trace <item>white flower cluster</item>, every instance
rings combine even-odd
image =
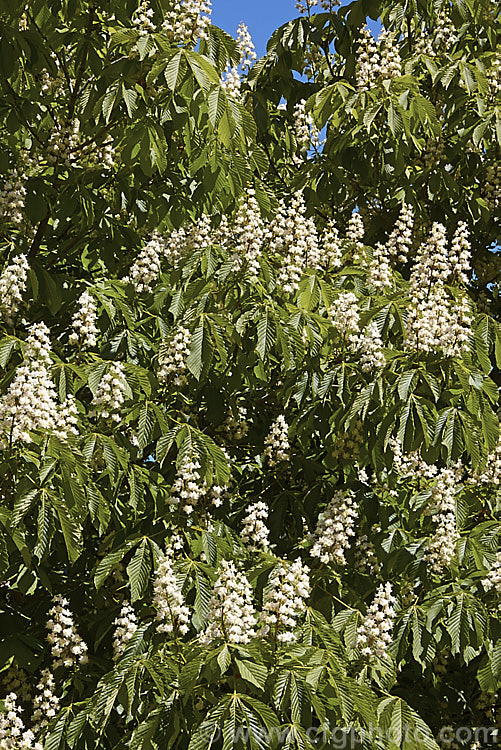
[[[132,283],[138,293],[147,292],[152,292],[152,284],[157,278],[160,271],[160,257],[164,248],[164,244],[158,232],[153,232],[152,236],[148,243],[143,247],[130,270],[130,274],[123,281]]]
[[[410,281],[410,295],[411,301],[407,325],[405,345],[409,348],[425,351],[443,351],[446,356],[457,356],[467,349],[471,333],[471,325],[472,317],[469,300],[465,295],[454,307],[449,299],[445,285],[452,275],[463,281],[469,268],[469,245],[463,226],[460,226],[455,236],[451,253],[449,254],[445,226],[435,221],[428,239],[419,246],[416,263],[412,271]]]
[[[0,677],[2,685],[2,691],[5,693],[15,693],[18,699],[22,702],[26,702],[31,701],[32,695],[31,686],[27,674],[24,669],[21,669],[15,666],[11,666],[5,671],[0,674]]]
[[[33,324],[26,340],[24,362],[17,368],[15,376],[6,393],[0,400],[0,447],[5,449],[9,443],[22,442],[31,442],[30,432],[38,430],[46,431],[57,431],[59,439],[66,440],[69,436],[79,434],[76,428],[77,420],[76,401],[69,395],[63,404],[58,404],[55,386],[49,374],[51,348],[48,328],[43,323]]]
[[[289,427],[283,415],[279,415],[275,421],[273,422],[265,439],[264,457],[268,460],[269,467],[273,467],[282,461],[288,460],[290,446],[288,438],[288,431]]]
[[[86,664],[88,660],[87,653],[87,646],[78,634],[74,622],[72,613],[70,609],[68,600],[57,594],[53,599],[53,605],[49,612],[49,618],[46,624],[48,631],[47,639],[51,647],[51,653],[53,657],[53,669],[57,669],[59,666],[72,667],[78,664]]]
[[[97,320],[97,306],[94,297],[86,290],[80,296],[77,302],[77,310],[72,319],[72,332],[69,337],[69,343],[72,345],[78,345],[92,348],[97,345],[97,338],[99,331],[96,324]]]
[[[47,668],[42,671],[40,680],[36,689],[37,691],[33,703],[34,709],[32,717],[33,725],[33,731],[38,734],[48,723],[58,713],[60,701],[55,692],[55,681],[52,672]]]
[[[362,217],[358,211],[354,211],[351,215],[347,226],[345,242],[352,253],[354,264],[364,263],[363,250],[363,241],[365,233],[365,229]]]
[[[100,382],[95,395],[92,400],[93,409],[89,413],[90,418],[96,416],[105,419],[111,418],[114,422],[120,422],[122,418],[119,412],[121,407],[125,400],[125,395],[127,383],[125,373],[124,365],[120,362],[114,362],[104,374]]]
[[[332,457],[339,459],[347,459],[356,460],[358,456],[360,448],[363,443],[363,432],[361,420],[357,419],[350,424],[348,429],[345,432],[336,434],[336,440],[332,448]]]
[[[496,559],[486,578],[482,579],[482,585],[486,591],[493,589],[499,594],[501,594],[501,552],[497,552]]]
[[[22,709],[17,704],[17,695],[14,693],[9,693],[4,700],[4,710],[0,712],[0,746],[1,750],[43,750],[43,745],[35,740],[35,733],[31,730],[26,730],[21,715]]]
[[[498,486],[501,482],[501,434],[494,450],[488,455],[485,469],[481,474],[475,473],[472,479],[472,483],[492,484]]]
[[[435,531],[428,543],[424,556],[432,572],[439,574],[443,568],[447,567],[455,556],[458,533],[456,522],[456,513],[455,496],[456,488],[460,475],[460,466],[449,469],[444,468],[440,471],[435,484],[432,488],[431,501],[426,513],[433,514],[436,525]]]
[[[361,573],[371,575],[380,573],[380,565],[378,560],[374,543],[365,533],[361,535],[357,536],[355,549],[354,564],[356,570]]]
[[[169,547],[166,554],[160,558],[155,574],[153,586],[153,605],[157,611],[156,618],[157,622],[156,629],[158,633],[171,633],[184,635],[189,631],[190,611],[186,606],[173,569],[173,550]]]
[[[153,9],[149,7],[148,0],[144,0],[137,9],[132,19],[132,24],[142,37],[150,33],[154,33],[156,31],[156,27],[152,20],[154,13]]]
[[[205,632],[201,635],[200,640],[203,645],[208,645],[218,638],[222,638],[230,643],[249,643],[251,639],[256,636],[255,626],[256,618],[256,612],[253,604],[252,589],[246,576],[237,570],[233,561],[222,560],[219,571],[219,575],[214,585],[212,596],[209,603],[208,624]]]
[[[224,436],[230,442],[238,442],[246,435],[249,429],[249,425],[247,419],[247,411],[246,407],[237,404],[236,411],[230,410],[227,415],[223,423],[219,426],[217,431]]]
[[[412,235],[414,224],[414,212],[412,206],[404,203],[402,207],[394,228],[389,237],[386,246],[390,258],[395,259],[399,262],[404,263],[407,261],[409,252],[412,242]]]
[[[40,91],[41,95],[53,95],[57,97],[63,93],[65,84],[65,79],[63,70],[59,68],[58,69],[55,76],[52,76],[46,68],[41,70],[39,83]]]
[[[331,220],[327,226],[322,238],[322,263],[325,267],[329,267],[335,270],[341,268],[342,264],[343,249],[338,230],[333,220]]]
[[[262,252],[265,235],[264,224],[257,201],[255,197],[255,191],[248,187],[246,195],[240,204],[234,222],[232,230],[234,238],[233,270],[237,271],[244,267],[249,275],[254,278],[258,277],[260,269],[260,259]]]
[[[310,551],[311,556],[318,558],[325,564],[334,563],[341,565],[346,565],[345,552],[351,545],[350,537],[355,537],[354,525],[358,515],[358,510],[353,494],[340,491],[335,492],[332,499],[325,510],[319,516],[314,534],[314,543]]]
[[[129,642],[138,628],[137,619],[133,608],[128,601],[123,601],[121,610],[119,616],[114,621],[115,630],[113,637],[113,658],[116,662],[124,652]]]
[[[26,255],[20,254],[12,259],[11,263],[7,265],[0,276],[0,317],[6,322],[11,324],[14,316],[18,310],[22,299],[22,294],[26,289],[27,273],[29,269],[29,265]]]
[[[487,203],[491,211],[494,211],[498,209],[501,203],[501,163],[498,162],[493,165],[488,165],[486,169],[486,174],[483,192]]]
[[[261,616],[264,626],[261,632],[264,636],[270,634],[273,639],[279,642],[294,642],[297,637],[294,631],[299,618],[304,611],[306,601],[309,597],[311,591],[308,567],[302,563],[301,559],[297,558],[293,563],[278,564],[274,569],[264,593],[264,602],[263,611]]]
[[[465,284],[469,281],[467,272],[472,268],[470,263],[471,255],[471,247],[469,239],[469,231],[465,222],[460,221],[457,226],[456,230],[451,241],[449,256],[449,260],[451,268],[451,272],[455,281]]]
[[[343,336],[351,332],[355,332],[359,330],[359,307],[356,295],[352,292],[342,292],[333,303],[329,310],[329,316],[332,324],[341,335]]]
[[[337,7],[341,5],[341,0],[298,0],[296,3],[296,8],[300,14],[308,14],[313,7],[320,6],[324,11],[332,12],[336,6]]]
[[[196,43],[199,39],[207,38],[207,28],[210,24],[211,10],[211,4],[210,0],[171,0],[171,8],[165,13],[165,20],[162,25],[162,29],[170,35],[176,43],[184,44],[190,42]]]
[[[79,134],[80,122],[75,118],[69,126],[56,129],[52,132],[47,145],[48,156],[47,159],[50,164],[54,164],[58,162],[62,163],[64,166],[69,167],[75,162],[75,151],[79,144]]]
[[[171,489],[171,493],[169,501],[172,505],[176,505],[187,514],[191,514],[197,504],[205,494],[206,490],[205,480],[202,481],[200,473],[200,464],[197,460],[184,456],[178,469],[176,477]]]
[[[368,610],[363,623],[357,630],[356,646],[361,649],[361,653],[365,658],[374,656],[383,657],[387,654],[387,649],[392,640],[391,633],[394,623],[396,598],[392,595],[392,584],[388,583],[379,585],[374,598]]]
[[[228,96],[235,99],[239,99],[241,92],[241,80],[238,68],[232,67],[228,64],[220,80],[220,84]]]
[[[17,169],[13,169],[12,173],[5,182],[0,192],[0,220],[8,221],[16,225],[22,224],[24,219],[23,211],[24,211],[26,195],[25,181]]]
[[[393,461],[393,468],[401,477],[413,476],[419,478],[430,479],[437,475],[437,467],[433,464],[428,464],[423,460],[418,452],[413,452],[404,454],[402,450],[402,446],[399,440],[395,438],[391,438],[388,443],[394,454]]]
[[[357,49],[356,64],[356,83],[359,91],[365,91],[374,87],[383,78],[390,78],[402,76],[402,67],[400,55],[393,34],[384,28],[380,33],[377,44],[367,26],[363,26]]]
[[[265,522],[268,518],[268,507],[266,503],[259,501],[248,506],[243,522],[243,527],[240,535],[243,541],[251,546],[253,551],[260,548],[267,549],[269,545],[269,530]]]
[[[101,144],[90,143],[81,150],[81,155],[87,160],[87,165],[93,168],[110,170],[117,164],[117,156],[113,138],[109,133]]]
[[[390,254],[387,245],[383,245],[378,242],[373,249],[372,258],[367,279],[367,283],[374,287],[377,291],[393,286],[393,278],[390,260]]]
[[[350,342],[350,347],[354,353],[358,354],[360,358],[360,364],[363,371],[366,372],[382,368],[386,362],[383,350],[383,343],[377,322],[372,320],[360,334],[351,334],[349,338]]]
[[[306,100],[302,99],[295,105],[293,114],[294,118],[294,130],[298,147],[299,154],[304,158],[311,147],[315,148],[319,148],[323,142],[320,138],[320,132],[315,123],[311,114],[306,111]]]
[[[166,382],[173,373],[175,375],[174,384],[180,386],[186,383],[186,378],[184,373],[186,369],[186,362],[190,352],[191,338],[191,333],[187,328],[180,326],[174,335],[166,348],[162,345],[160,356],[160,367],[158,371],[157,376],[160,382]]]
[[[240,65],[244,71],[249,69],[257,58],[257,55],[255,50],[255,46],[247,26],[242,21],[237,28],[237,38],[238,48],[240,52]]]
[[[456,32],[456,28],[447,14],[446,9],[442,9],[437,16],[436,22],[433,33],[433,37],[432,50],[438,50],[441,48],[446,51],[450,51],[452,47],[456,44],[459,38]]]
[[[269,251],[280,256],[280,266],[277,276],[277,284],[282,287],[285,292],[291,293],[298,289],[303,270],[307,266],[318,268],[322,266],[317,230],[312,217],[306,218],[306,206],[301,192],[296,192],[292,198],[291,202],[288,206],[284,201],[280,201],[276,216],[268,228]]]

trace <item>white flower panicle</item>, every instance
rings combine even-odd
[[[395,259],[399,262],[404,263],[407,261],[409,252],[412,242],[412,235],[414,224],[414,212],[411,204],[403,204],[399,216],[396,221],[395,226],[388,239],[386,246],[389,255],[391,259]]]
[[[322,239],[322,262],[325,267],[329,267],[335,270],[342,267],[342,262],[343,250],[341,241],[339,236],[339,232],[333,220],[331,220],[328,225]]]
[[[394,624],[396,598],[392,594],[392,584],[388,582],[379,586],[362,625],[357,630],[356,646],[361,649],[361,655],[369,658],[373,656],[384,657],[392,639],[391,634]]]
[[[139,6],[133,16],[132,20],[132,24],[139,33],[140,36],[144,36],[150,33],[154,33],[157,29],[156,25],[154,24],[152,20],[154,13],[153,9],[149,7],[148,1],[144,0]]]
[[[360,364],[363,371],[367,372],[383,368],[386,362],[383,350],[383,343],[377,323],[372,320],[360,334],[351,334],[349,338],[350,343],[350,347],[354,353],[358,355],[360,359]]]
[[[362,425],[361,420],[357,419],[352,422],[346,431],[337,435],[332,450],[332,457],[340,459],[347,459],[356,460],[364,440]]]
[[[230,442],[238,442],[246,435],[249,429],[249,425],[247,419],[247,408],[241,405],[237,405],[236,409],[231,409],[228,413],[223,423],[217,429],[218,433],[222,434]]]
[[[186,606],[173,569],[173,551],[170,547],[164,556],[160,558],[155,574],[153,586],[153,605],[157,611],[156,619],[157,623],[156,628],[157,632],[169,634],[174,633],[184,635],[189,631],[190,611]]]
[[[77,310],[72,320],[72,332],[69,337],[69,344],[76,345],[92,348],[97,345],[97,337],[99,333],[97,326],[97,305],[95,300],[90,292],[84,291],[80,296],[77,302]]]
[[[354,264],[360,264],[364,262],[363,251],[363,241],[365,233],[365,229],[362,217],[359,212],[353,212],[348,222],[346,233],[346,242],[351,250]]]
[[[393,286],[393,278],[390,261],[390,255],[388,247],[378,242],[373,249],[372,260],[367,278],[367,282],[377,290],[381,290]]]
[[[345,335],[351,332],[355,332],[359,330],[359,307],[356,295],[352,292],[342,292],[333,303],[329,310],[329,316],[333,325],[341,335]]]
[[[312,8],[319,6],[323,10],[330,12],[332,12],[336,6],[337,7],[341,5],[341,0],[298,0],[296,3],[296,8],[300,14],[306,14],[310,12]]]
[[[453,244],[453,250],[449,253],[445,227],[436,221],[432,227],[430,236],[418,249],[417,260],[411,274],[410,283],[410,293],[411,301],[407,325],[405,344],[407,348],[425,351],[442,351],[447,356],[458,356],[468,348],[471,331],[472,314],[469,300],[465,295],[459,302],[451,301],[445,285],[453,275],[464,281],[470,264],[469,244],[465,226],[461,224],[457,230]]]
[[[289,427],[283,415],[279,415],[275,421],[273,422],[265,439],[265,443],[264,456],[267,460],[270,467],[272,467],[283,461],[288,460],[290,446],[288,436]]]
[[[155,282],[160,271],[160,257],[163,252],[164,244],[158,232],[154,232],[151,238],[141,251],[132,266],[129,274],[123,281],[132,283],[138,293],[147,292],[151,292],[153,287],[153,282]]]
[[[132,638],[138,627],[137,618],[134,610],[128,601],[123,601],[121,610],[119,616],[114,621],[115,630],[113,637],[113,658],[116,662],[124,652],[128,643]]]
[[[299,152],[304,158],[311,147],[318,148],[323,144],[320,138],[320,132],[315,123],[311,114],[306,111],[306,100],[302,99],[294,106],[294,130]]]
[[[456,514],[455,493],[461,470],[459,465],[450,469],[444,467],[439,473],[435,484],[432,488],[431,500],[427,513],[432,514],[436,525],[435,531],[429,541],[425,554],[425,558],[432,572],[438,574],[449,565],[456,553],[456,544],[458,537],[458,532],[456,522]]]
[[[22,295],[26,289],[27,273],[29,269],[29,265],[26,255],[20,254],[12,259],[11,263],[7,265],[0,276],[0,317],[6,322],[11,324],[15,314],[18,310],[22,301]]]
[[[310,595],[311,590],[308,567],[302,563],[301,559],[297,558],[293,563],[285,563],[276,566],[271,575],[264,593],[264,603],[261,618],[263,625],[261,632],[263,636],[269,635],[278,642],[294,642],[297,638],[295,631],[300,617],[304,611],[306,602]]]
[[[306,218],[306,207],[302,193],[298,191],[293,196],[290,204],[280,201],[275,219],[271,223],[268,229],[269,251],[280,256],[281,263],[277,276],[277,284],[282,287],[285,292],[291,293],[299,288],[299,282],[306,266],[318,268],[322,266],[321,255],[316,227],[312,218]]]
[[[469,236],[469,231],[466,223],[461,221],[458,224],[452,239],[449,256],[451,265],[451,270],[457,281],[466,285],[469,281],[467,273],[471,266],[470,262],[471,256]]]
[[[77,632],[68,600],[57,594],[53,599],[53,605],[49,612],[49,618],[46,624],[48,631],[47,639],[51,647],[51,653],[53,657],[53,669],[63,666],[70,668],[78,664],[84,664],[88,662],[87,647]]]
[[[269,545],[269,530],[265,522],[268,518],[268,506],[263,501],[259,501],[248,506],[243,522],[243,527],[240,535],[243,541],[251,546],[252,549],[267,549]]]
[[[17,368],[16,373],[7,391],[0,400],[0,448],[5,449],[9,443],[22,442],[30,443],[32,439],[30,432],[40,430],[46,432],[57,431],[60,438],[66,440],[70,434],[77,434],[76,425],[76,403],[70,395],[62,405],[58,403],[55,386],[50,377],[50,356],[51,348],[48,328],[43,323],[33,324],[26,340],[24,362]]]
[[[190,352],[191,338],[191,333],[187,328],[180,326],[165,350],[162,345],[160,357],[160,366],[157,375],[160,382],[165,382],[174,374],[174,385],[184,385],[186,381],[185,373],[186,369],[186,363]]]
[[[12,692],[7,695],[4,700],[4,709],[0,713],[0,746],[1,750],[43,750],[43,745],[36,741],[34,731],[25,729],[24,723],[21,717],[22,708],[17,703],[17,695]]]
[[[97,416],[104,419],[110,419],[116,422],[120,422],[122,418],[119,412],[125,400],[125,396],[127,384],[123,362],[114,362],[104,374],[98,386],[97,391],[92,401],[93,408],[88,415],[92,417]]]
[[[215,640],[221,638],[230,643],[249,643],[252,638],[256,636],[255,624],[256,620],[256,614],[253,602],[252,589],[248,580],[245,575],[238,571],[233,561],[222,560],[219,571],[219,575],[214,585],[212,596],[209,603],[208,624],[205,632],[201,635],[200,640],[203,645],[209,645]]]
[[[485,590],[489,592],[492,588],[499,594],[501,594],[501,551],[497,552],[496,559],[486,578],[482,579],[482,584]]]
[[[170,9],[165,14],[165,20],[162,25],[162,29],[171,36],[174,42],[181,44],[192,43],[196,44],[199,39],[207,38],[207,28],[210,24],[211,20],[211,4],[210,0],[171,0]]]
[[[457,42],[459,38],[456,32],[456,28],[449,17],[445,8],[443,8],[438,14],[434,28],[432,47],[432,50],[437,51],[443,49],[448,52]]]
[[[220,84],[228,96],[237,99],[241,96],[241,81],[240,74],[237,68],[227,65],[227,66],[220,80]]]
[[[375,545],[372,541],[365,533],[361,535],[357,536],[355,549],[354,562],[355,568],[358,572],[371,575],[380,573],[380,565],[377,557]]]
[[[318,558],[325,564],[334,563],[341,565],[346,565],[345,552],[351,545],[351,539],[355,534],[354,526],[358,515],[358,509],[352,494],[341,491],[336,491],[332,499],[325,510],[319,516],[314,534],[314,543],[310,551],[311,556]]]
[[[380,57],[380,76],[383,78],[392,78],[402,76],[402,63],[397,44],[396,44],[394,34],[383,28],[378,38],[378,46]]]
[[[109,133],[101,144],[91,143],[81,149],[82,160],[88,166],[92,168],[110,170],[117,164],[117,155],[115,149],[113,138]]]
[[[472,483],[492,484],[498,486],[501,482],[501,434],[494,450],[488,455],[485,469],[480,474],[476,472],[471,479]]]
[[[47,146],[48,155],[47,159],[50,164],[60,163],[69,168],[76,160],[76,156],[75,152],[79,144],[79,134],[80,124],[78,120],[74,119],[68,126],[55,129],[50,136]]]
[[[0,220],[8,221],[16,225],[22,224],[24,220],[24,216],[23,212],[25,207],[26,193],[25,180],[19,170],[15,168],[5,182],[0,192]]]
[[[39,683],[37,684],[36,693],[33,703],[34,709],[32,716],[33,726],[33,731],[37,734],[47,726],[50,720],[54,718],[58,713],[60,701],[55,692],[55,681],[52,672],[47,668],[42,671]]]
[[[437,475],[437,467],[433,464],[428,464],[423,460],[418,452],[411,452],[404,455],[400,441],[396,438],[391,438],[388,443],[393,452],[393,468],[400,476],[405,477],[412,476],[419,478],[430,479]]]
[[[243,267],[251,278],[257,278],[260,270],[260,259],[262,252],[265,235],[264,224],[256,198],[254,189],[248,187],[246,195],[241,202],[236,215],[232,230],[234,238],[233,270],[238,271]]]
[[[498,209],[501,203],[501,164],[499,162],[493,165],[488,165],[486,169],[485,181],[483,191],[484,196],[489,208],[492,212]]]
[[[402,63],[396,42],[393,34],[385,29],[380,32],[377,43],[366,25],[362,28],[357,49],[356,68],[356,84],[359,91],[366,91],[378,84],[381,79],[398,77],[402,76]]]
[[[183,510],[188,515],[192,513],[195,507],[204,496],[206,492],[206,484],[201,478],[200,471],[201,467],[198,461],[189,457],[184,457],[178,469],[176,477],[171,489],[171,493],[169,502]]]
[[[251,68],[253,63],[257,58],[257,56],[251,36],[247,26],[243,22],[239,24],[237,31],[237,37],[238,48],[240,52],[240,64],[243,71],[245,71]]]

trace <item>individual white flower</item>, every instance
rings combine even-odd
[[[230,643],[249,643],[252,638],[256,636],[255,626],[256,614],[253,602],[252,589],[248,580],[245,575],[238,571],[233,561],[222,560],[219,569],[219,575],[213,587],[213,593],[209,603],[209,610],[207,618],[208,624],[204,633],[200,636],[200,640],[203,645],[209,645],[215,640],[220,638]]]
[[[189,330],[182,326],[180,326],[167,345],[162,345],[159,358],[160,366],[157,375],[160,382],[167,382],[171,376],[174,375],[174,384],[179,386],[186,384],[186,377],[185,375],[187,359],[190,353],[191,339],[191,334]]]
[[[306,602],[310,595],[311,590],[308,567],[302,563],[301,559],[297,558],[294,562],[279,564],[274,568],[264,592],[262,617],[263,627],[261,631],[262,636],[269,635],[274,640],[281,642],[294,642],[297,638],[296,630],[300,616],[304,613]]]
[[[46,624],[48,631],[47,639],[51,647],[51,653],[53,657],[53,669],[63,666],[68,668],[88,662],[87,647],[77,632],[68,600],[57,594],[53,599],[53,605],[49,612],[49,618]]]
[[[157,632],[170,634],[171,633],[184,635],[189,631],[190,612],[184,601],[173,567],[173,547],[167,550],[165,555],[160,558],[155,573],[153,587],[153,605],[157,611],[156,619],[157,623],[156,628]]]
[[[196,460],[189,457],[184,457],[181,462],[174,482],[172,486],[169,501],[172,505],[176,505],[187,514],[191,514],[195,507],[204,496],[206,492],[206,487],[205,480],[202,480],[200,472],[200,463]]]
[[[17,703],[17,695],[12,692],[7,695],[4,700],[4,710],[0,712],[0,746],[1,750],[43,750],[43,745],[36,741],[34,732],[30,729],[26,730],[21,715],[22,709]]]
[[[489,592],[492,588],[499,594],[501,594],[501,552],[497,552],[496,559],[494,562],[492,567],[486,577],[481,582],[485,590]]]
[[[267,460],[270,467],[272,467],[283,461],[288,460],[290,446],[288,438],[288,425],[283,415],[279,415],[272,425],[265,439],[265,443],[264,456]]]
[[[51,720],[56,716],[59,710],[60,701],[55,692],[55,681],[52,672],[47,668],[42,671],[39,683],[37,685],[35,697],[33,703],[34,710],[32,715],[33,727],[33,731],[37,734],[46,727]]]
[[[77,302],[77,310],[73,317],[71,326],[73,330],[69,337],[69,343],[72,345],[80,345],[85,347],[94,348],[97,344],[97,338],[99,331],[96,324],[97,320],[97,305],[92,295],[88,291],[84,291],[80,296]]]
[[[211,2],[208,0],[171,0],[170,4],[170,8],[165,14],[165,20],[162,25],[162,29],[171,37],[175,43],[183,44],[190,43],[196,44],[198,40],[207,37],[207,29],[210,24],[211,8]]]
[[[259,501],[248,506],[243,521],[243,527],[240,535],[243,541],[249,545],[254,550],[261,548],[266,550],[269,545],[269,530],[265,522],[268,518],[268,506],[263,501]]]
[[[117,661],[124,652],[128,643],[132,638],[138,627],[137,620],[134,610],[128,601],[123,601],[121,610],[119,616],[114,621],[115,630],[113,636],[113,655],[114,661]]]
[[[132,283],[138,293],[151,292],[155,281],[157,280],[160,270],[160,257],[164,250],[164,243],[158,232],[153,232],[152,237],[142,249],[132,266],[129,275],[123,279],[125,283],[129,282]]]
[[[333,303],[329,310],[329,314],[332,324],[341,335],[345,335],[351,332],[357,332],[359,329],[359,307],[357,298],[355,294],[351,292],[342,292]]]
[[[345,552],[351,545],[351,539],[355,534],[355,522],[358,516],[358,510],[353,494],[341,491],[336,491],[326,509],[319,516],[313,537],[314,543],[310,551],[311,556],[319,558],[324,564],[333,563],[340,565],[346,565]]]
[[[20,254],[12,259],[11,263],[7,265],[0,276],[0,318],[11,325],[17,312],[22,301],[22,296],[26,288],[27,275],[29,268],[28,261],[26,255]]]
[[[93,409],[89,413],[90,418],[96,416],[105,419],[110,419],[116,422],[120,422],[122,418],[120,411],[125,400],[125,396],[127,384],[124,365],[120,362],[114,362],[104,374],[100,382],[92,402]]]
[[[391,634],[394,624],[396,599],[392,594],[392,584],[388,582],[384,584],[380,584],[375,594],[373,601],[368,609],[364,622],[357,630],[356,646],[361,649],[362,656],[369,658],[375,656],[382,657],[386,656],[388,647],[392,639]]]
[[[384,367],[386,362],[383,350],[383,344],[377,323],[372,320],[360,334],[351,334],[349,338],[351,350],[360,357],[360,364],[363,371],[367,372]]]

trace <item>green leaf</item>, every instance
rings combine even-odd
[[[240,675],[243,679],[259,688],[259,689],[264,690],[268,672],[266,666],[254,663],[246,660],[244,661],[237,658],[236,657],[235,662],[239,670]]]
[[[131,593],[131,602],[133,603],[141,598],[147,586],[152,567],[151,555],[151,551],[148,539],[144,538],[139,545],[127,567],[127,572],[129,580]]]

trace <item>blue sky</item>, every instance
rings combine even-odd
[[[295,0],[248,0],[244,2],[240,0],[212,0],[212,22],[235,37],[238,24],[243,21],[248,27],[254,42],[258,56],[262,56],[266,50],[266,43],[275,29],[293,18],[297,17],[298,13],[295,8]],[[347,5],[350,0],[343,0],[343,5]]]

